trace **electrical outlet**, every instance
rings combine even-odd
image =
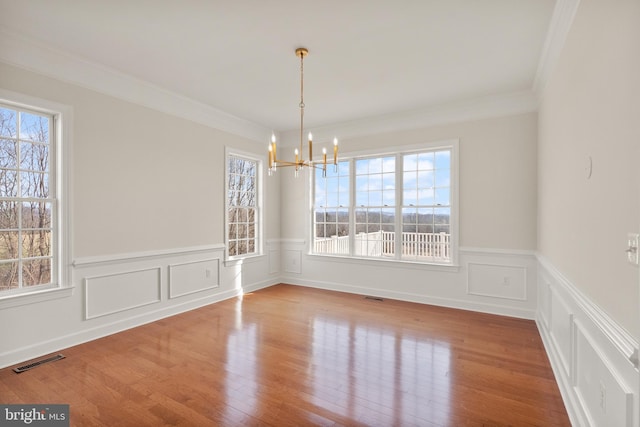
[[[628,260],[631,264],[638,265],[639,263],[639,233],[628,233],[628,237],[627,246],[626,252]]]

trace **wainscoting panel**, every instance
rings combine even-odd
[[[147,269],[121,272],[99,276],[85,277],[85,305],[86,309],[85,318],[90,319],[160,302],[161,298],[161,270],[159,266]]]
[[[278,248],[276,249],[269,249],[268,253],[269,259],[269,273],[272,274],[276,274],[280,272],[281,259],[280,254],[280,249]]]
[[[581,322],[576,322],[576,392],[588,418],[593,426],[617,426],[632,427],[633,405],[633,394],[627,384],[623,381],[613,365],[607,358],[602,349],[590,335]]]
[[[220,259],[215,259],[199,260],[169,265],[169,298],[174,298],[205,290],[217,288],[220,284]]]
[[[541,279],[538,284],[538,315],[544,326],[548,329],[550,328],[551,316],[551,288],[549,282]]]
[[[640,424],[639,406],[640,390],[640,373],[638,369],[638,342],[587,298],[543,257],[538,256],[538,304],[536,321],[567,409],[573,425],[583,427],[609,426],[636,427]]]
[[[301,267],[302,251],[295,249],[288,249],[284,251],[284,263],[285,261],[284,270],[287,273],[292,273],[301,274],[302,270]]]
[[[573,339],[572,340],[573,326],[573,314],[567,304],[555,289],[551,289],[551,298],[550,302],[551,318],[549,330],[551,338],[555,346],[558,350],[558,355],[562,363],[564,370],[564,375],[570,378],[572,378],[570,360],[571,362]]]
[[[470,262],[468,265],[468,294],[523,301],[527,299],[527,286],[526,269],[523,267],[518,267],[501,265],[474,263]]]

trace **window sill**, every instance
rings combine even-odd
[[[250,263],[259,261],[261,257],[262,258],[266,256],[262,254],[249,255],[244,257],[238,258],[228,258],[224,260],[224,267],[230,267],[244,264],[245,263]]]
[[[459,272],[460,266],[456,264],[445,264],[420,262],[404,260],[377,258],[367,258],[350,256],[346,256],[330,254],[319,254],[309,253],[308,256],[320,259],[323,258],[327,258],[332,261],[369,266],[384,264],[385,268],[392,268],[425,270],[440,271],[454,273]]]
[[[48,288],[30,292],[20,293],[2,296],[0,298],[0,310],[8,308],[39,303],[57,299],[70,297],[73,293],[74,287],[69,286],[67,287],[62,287]]]

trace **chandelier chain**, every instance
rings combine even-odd
[[[300,54],[300,62],[301,60],[300,69],[300,106],[300,153],[302,156],[304,125],[304,107],[305,109],[304,99],[304,54]]]

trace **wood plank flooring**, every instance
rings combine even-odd
[[[570,423],[535,324],[531,321],[390,300],[379,301],[356,295],[285,285],[278,285],[64,350],[66,358],[16,375],[10,368],[0,370],[0,403],[70,403],[71,425],[84,426],[394,426],[566,426]]]

